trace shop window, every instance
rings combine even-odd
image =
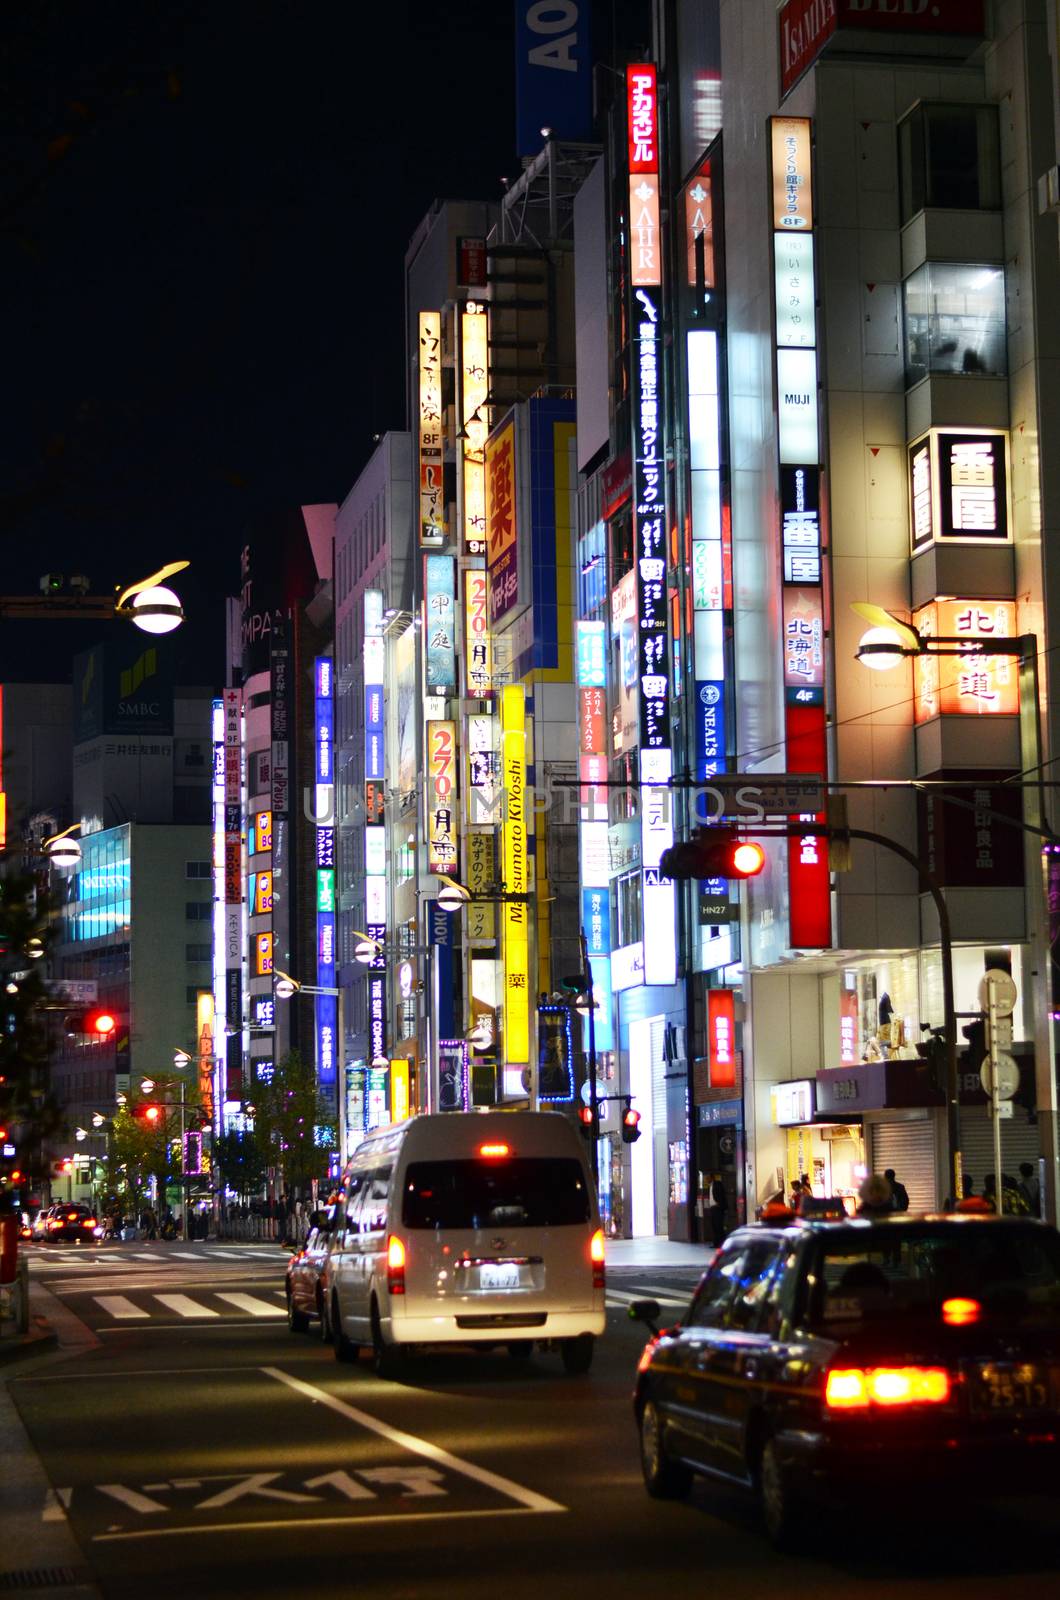
[[[1002,376],[1007,372],[1005,329],[1004,273],[998,265],[927,262],[907,279],[903,288],[907,386],[913,385],[932,373]]]
[[[903,225],[924,208],[979,210],[997,210],[1001,203],[997,112],[994,106],[928,104],[917,106],[898,126]]]

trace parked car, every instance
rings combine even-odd
[[[97,1217],[86,1205],[78,1203],[54,1204],[39,1213],[33,1224],[33,1237],[43,1242],[95,1242],[99,1225]]]
[[[326,1268],[326,1312],[338,1359],[354,1360],[363,1346],[372,1350],[378,1372],[394,1375],[408,1352],[441,1345],[506,1345],[513,1358],[530,1357],[535,1345],[558,1350],[568,1373],[585,1374],[591,1364],[595,1339],[605,1328],[604,1244],[584,1144],[570,1121],[555,1112],[453,1113],[420,1116],[370,1134],[358,1147],[343,1176]]]
[[[325,1341],[330,1337],[327,1313],[327,1288],[326,1265],[333,1235],[332,1224],[337,1208],[334,1204],[310,1213],[308,1233],[304,1245],[291,1257],[286,1270],[285,1280],[288,1326],[292,1332],[304,1332],[309,1326],[311,1318],[317,1318],[321,1336]]]
[[[682,1497],[698,1472],[757,1492],[770,1538],[781,1546],[798,1538],[806,1506],[883,1491],[888,1501],[928,1499],[956,1476],[980,1493],[1039,1489],[1060,1481],[1060,1234],[1041,1222],[993,1216],[896,1216],[884,1219],[746,1227],[731,1235],[704,1276],[680,1325],[660,1332],[656,1302],[637,1301],[629,1312],[654,1330],[639,1364],[634,1401],[645,1485],[654,1497]]]

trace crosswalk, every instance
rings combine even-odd
[[[112,1324],[155,1321],[169,1324],[185,1322],[214,1323],[226,1317],[231,1320],[238,1314],[238,1319],[269,1320],[283,1319],[286,1314],[283,1290],[274,1290],[270,1299],[263,1295],[216,1289],[209,1289],[191,1293],[154,1290],[133,1296],[114,1293],[86,1296]]]
[[[120,1271],[125,1267],[138,1268],[144,1261],[160,1266],[175,1262],[193,1262],[200,1264],[210,1261],[223,1261],[229,1265],[236,1265],[245,1260],[267,1260],[274,1263],[286,1262],[291,1252],[279,1246],[256,1248],[239,1248],[207,1247],[199,1249],[131,1249],[124,1247],[105,1249],[52,1248],[34,1252],[31,1257],[31,1272],[43,1274],[104,1268]]]

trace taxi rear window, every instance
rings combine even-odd
[[[582,1166],[576,1159],[523,1157],[494,1162],[479,1160],[445,1160],[411,1163],[406,1174],[401,1216],[406,1227],[413,1229],[460,1229],[564,1226],[587,1222],[591,1214],[588,1189]]]
[[[1043,1229],[956,1225],[940,1228],[885,1228],[832,1235],[820,1242],[809,1309],[811,1321],[818,1326],[937,1315],[944,1299],[961,1297],[977,1300],[987,1314],[1032,1316],[1060,1322],[1060,1236]]]

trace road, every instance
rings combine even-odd
[[[609,1329],[588,1378],[565,1377],[557,1356],[443,1355],[419,1360],[401,1383],[380,1381],[365,1364],[341,1367],[315,1336],[287,1332],[282,1293],[284,1253],[275,1246],[142,1245],[34,1250],[32,1273],[84,1325],[78,1350],[7,1371],[8,1388],[46,1473],[38,1507],[42,1534],[66,1521],[105,1600],[195,1600],[376,1594],[388,1600],[463,1600],[670,1595],[707,1580],[729,1600],[799,1593],[858,1594],[859,1600],[995,1597],[1001,1582],[1007,1600],[1039,1599],[1060,1551],[1060,1509],[1034,1500],[984,1517],[947,1515],[925,1530],[887,1512],[888,1484],[866,1484],[867,1522],[847,1528],[822,1511],[817,1554],[781,1557],[764,1544],[752,1508],[737,1495],[700,1482],[687,1505],[652,1503],[641,1485],[628,1393],[642,1339],[624,1309],[637,1292],[656,1293],[676,1317],[696,1273],[646,1268],[609,1274]],[[35,1566],[25,1550],[17,1565]]]

